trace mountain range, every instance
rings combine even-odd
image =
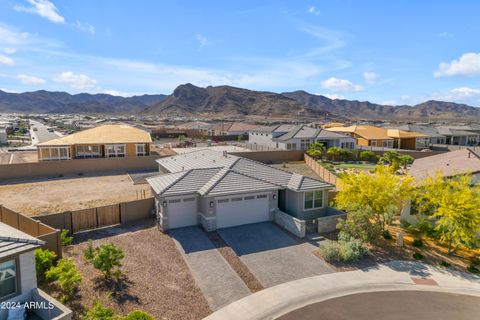
[[[412,106],[404,105],[398,106],[384,105],[363,101],[340,99],[330,99],[324,96],[301,91],[278,93],[251,90],[227,86],[211,86],[204,88],[190,84],[179,85],[170,95],[149,95],[135,96],[126,98],[107,94],[90,94],[84,93],[72,95],[64,92],[39,91],[20,93],[9,93],[0,91],[0,112],[45,113],[135,113],[154,114],[163,116],[212,115],[226,117],[258,116],[277,117],[322,116],[327,114],[341,118],[384,119],[390,120],[395,119],[471,119],[480,117],[480,108],[449,102],[431,100]]]

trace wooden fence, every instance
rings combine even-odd
[[[319,163],[314,159],[306,154],[305,153],[304,158],[305,162],[320,178],[329,183],[335,185],[337,190],[338,190],[339,186],[337,185],[338,179],[336,175],[335,175],[325,168]]]
[[[51,227],[39,221],[38,221],[0,205],[0,221],[25,233],[45,242],[43,248],[53,251],[61,258],[62,254],[60,234],[60,230]]]
[[[150,217],[151,213],[154,208],[154,198],[149,198],[145,199],[137,200],[99,207],[66,212],[35,216],[34,218],[49,226],[60,229],[65,229],[70,230],[72,234],[88,230],[109,226],[121,224]]]

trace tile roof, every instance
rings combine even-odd
[[[345,135],[323,129],[318,129],[303,125],[299,125],[294,127],[286,133],[280,136],[275,138],[275,140],[285,141],[296,138],[297,139],[313,139],[322,138],[326,139],[345,138]]]
[[[387,129],[387,133],[389,137],[398,138],[412,138],[423,137],[427,137],[427,135],[421,133],[396,129]]]
[[[438,127],[436,128],[439,133],[443,135],[458,136],[473,136],[478,135],[477,133],[468,131],[459,130],[453,129],[450,127]]]
[[[325,130],[336,132],[349,133],[353,133],[368,140],[376,139],[387,140],[393,138],[388,135],[388,131],[384,128],[367,125],[353,125],[348,127],[336,127],[328,128]]]
[[[84,130],[73,134],[37,144],[39,146],[64,145],[87,144],[104,144],[127,143],[151,143],[152,141],[150,134],[147,131],[127,125],[119,124],[113,125],[104,125],[89,129]]]
[[[443,177],[449,177],[469,173],[476,173],[480,172],[480,157],[467,147],[466,149],[457,150],[415,160],[411,167],[409,174],[418,181],[423,179],[429,176],[434,177],[438,171]]]
[[[44,244],[44,242],[21,231],[1,222],[0,223],[0,258],[1,258],[21,253],[35,249],[39,247]]]
[[[385,128],[390,129],[397,129],[407,131],[412,131],[424,134],[431,137],[445,137],[439,133],[438,132],[436,128],[421,125],[417,125],[407,124],[406,125],[394,126],[389,126]]]
[[[272,167],[256,161],[219,152],[208,150],[199,151],[156,160],[159,164],[172,173],[153,177],[146,179],[157,194],[176,194],[197,192],[202,195],[247,192],[287,188],[297,191],[316,189],[329,188],[333,186],[319,179],[304,177],[287,171]],[[294,183],[296,178],[300,183]]]

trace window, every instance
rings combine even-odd
[[[231,200],[232,202],[237,201],[241,201],[244,199],[240,197],[238,198],[232,198]]]
[[[40,160],[66,160],[70,159],[70,147],[68,146],[63,146],[59,147],[39,147],[40,153]]]
[[[383,140],[382,146],[384,147],[388,147],[389,148],[393,147],[393,141],[391,140]]]
[[[267,195],[257,195],[257,199],[263,198],[267,198]]]
[[[216,202],[220,203],[225,203],[229,202],[229,199],[221,199]]]
[[[136,155],[139,156],[145,156],[146,154],[146,144],[136,144]]]
[[[169,200],[168,203],[180,203],[181,201],[181,199],[172,199],[174,200]]]
[[[323,191],[312,191],[310,192],[305,192],[304,195],[304,209],[307,210],[311,209],[320,208],[323,206]]]
[[[251,200],[255,198],[255,196],[248,196],[244,197],[244,200]]]
[[[76,151],[76,157],[79,158],[97,158],[101,156],[100,146],[98,145],[78,145],[75,147]]]
[[[183,202],[188,202],[195,201],[195,198],[193,197],[191,198],[185,198],[184,197]]]
[[[109,145],[106,145],[105,148],[106,157],[124,157],[125,155],[125,145],[121,144],[113,144]]]
[[[17,271],[16,262],[13,258],[12,260],[5,261],[0,263],[0,300],[3,300],[16,294],[17,292]]]
[[[374,146],[375,147],[376,146],[376,142],[378,141],[375,140],[371,140],[370,142],[370,146]]]

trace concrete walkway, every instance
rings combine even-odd
[[[403,261],[393,261],[377,267],[363,270],[329,274],[302,279],[286,283],[258,292],[233,303],[205,318],[209,320],[227,319],[231,320],[266,319],[274,319],[300,308],[323,301],[348,295],[370,292],[393,291],[422,291],[455,293],[480,297],[480,277],[465,273],[457,272],[425,265],[417,262]]]
[[[171,230],[169,232],[174,241],[186,262],[197,284],[201,290],[212,310],[216,310],[228,304],[244,297],[251,293],[245,284],[217,250],[202,230],[198,227],[189,227]]]

